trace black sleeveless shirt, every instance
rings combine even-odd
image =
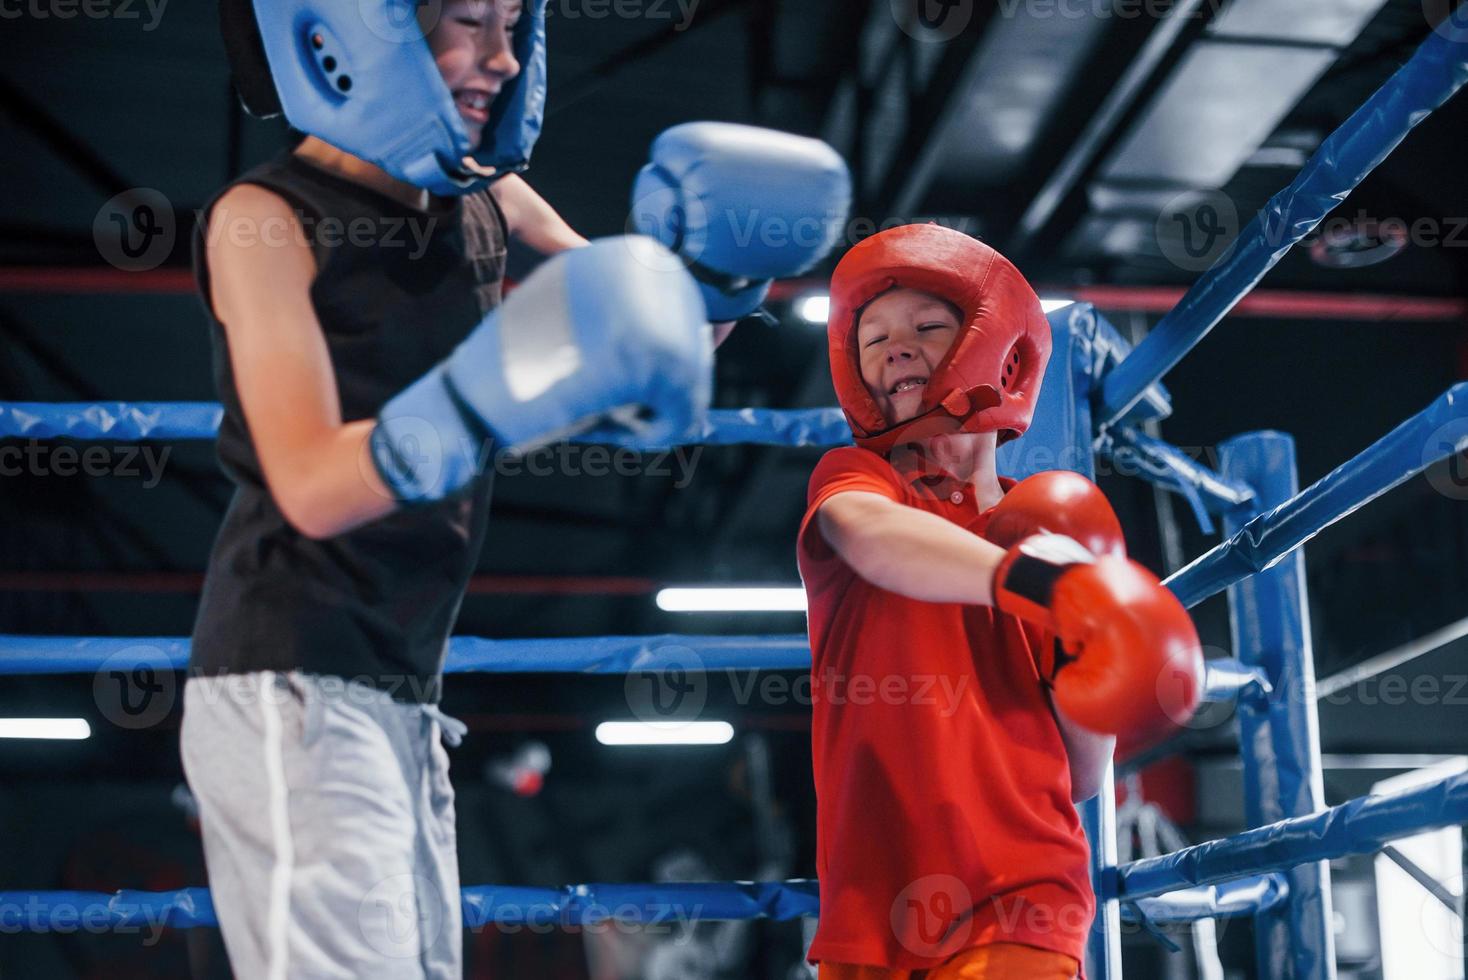
[[[266,487],[235,386],[226,335],[211,306],[204,235],[236,233],[227,216],[213,214],[217,196],[205,209],[194,235],[194,270],[212,328],[214,377],[224,412],[216,449],[221,466],[236,488],[210,557],[192,638],[191,673],[207,674],[294,670],[358,680],[408,702],[437,702],[447,642],[484,539],[492,480],[484,476],[447,500],[403,510],[327,540],[307,539],[285,520]],[[506,221],[488,191],[433,202],[427,212],[412,208],[286,153],[244,174],[236,183],[256,184],[277,193],[295,209],[315,256],[318,271],[309,294],[331,357],[344,421],[374,418],[385,402],[441,361],[500,300],[506,252]]]

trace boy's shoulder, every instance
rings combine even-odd
[[[808,486],[808,501],[814,501],[824,488],[837,481],[861,480],[879,483],[900,492],[904,489],[903,481],[886,458],[879,454],[854,445],[845,445],[828,450],[821,458],[812,473]]]
[[[854,445],[842,445],[830,449],[823,454],[816,466],[816,472],[837,472],[849,470],[889,473],[895,475],[895,471],[885,457],[873,451]]]
[[[303,213],[315,214],[303,184],[309,184],[309,172],[292,166],[292,154],[288,151],[282,151],[239,174],[218,190],[204,208],[205,215],[212,217],[216,208],[223,204],[229,214],[244,218],[269,219],[284,217],[299,221]]]
[[[234,181],[221,190],[214,200],[209,210],[225,209],[233,217],[273,218],[278,217],[295,218],[296,210],[283,194],[268,184],[259,181],[242,179]]]

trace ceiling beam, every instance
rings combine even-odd
[[[921,205],[938,169],[946,139],[955,119],[961,115],[964,98],[972,89],[979,65],[980,44],[998,4],[975,4],[975,19],[956,37],[944,43],[943,53],[929,81],[921,92],[909,92],[909,120],[896,149],[876,200],[889,215],[904,216],[913,214]]]
[[[1207,0],[1179,0],[1151,32],[1131,62],[1024,210],[1004,247],[1005,253],[1017,261],[1045,229],[1067,198],[1076,191],[1103,151],[1117,136],[1120,127],[1149,92],[1148,85],[1188,30],[1197,26],[1199,10]]]
[[[717,21],[724,15],[748,5],[752,0],[705,0],[702,11],[681,26],[677,21],[648,36],[623,47],[580,75],[557,87],[547,107],[546,117],[554,117],[600,90],[616,73],[626,66],[654,55],[686,36]]]
[[[47,146],[58,159],[109,198],[136,186],[118,172],[98,153],[78,138],[44,107],[8,79],[0,75],[0,111]]]

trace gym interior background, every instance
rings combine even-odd
[[[551,0],[549,111],[527,180],[589,237],[624,231],[631,183],[658,131],[694,118],[747,122],[825,138],[849,159],[857,184],[845,246],[885,224],[934,219],[985,239],[1015,260],[1044,297],[1089,299],[1138,340],[1231,237],[1431,31],[1434,0],[956,0],[940,32],[910,30],[889,0]],[[0,187],[0,399],[8,401],[212,401],[207,324],[187,273],[193,214],[224,182],[292,142],[285,124],[247,118],[231,91],[212,4],[5,0],[0,112],[6,176]],[[595,725],[627,715],[625,682],[619,677],[452,675],[443,706],[472,729],[454,758],[463,881],[526,884],[814,876],[808,709],[797,696],[750,695],[750,677],[713,676],[705,715],[730,721],[736,736],[724,746],[612,747],[596,742]],[[1245,430],[1279,429],[1295,436],[1302,486],[1320,477],[1468,374],[1468,187],[1460,158],[1468,101],[1459,95],[1426,121],[1165,380],[1175,407],[1159,433],[1211,464],[1219,441]],[[490,534],[456,632],[491,637],[801,632],[801,612],[686,613],[661,610],[657,590],[667,585],[797,585],[793,539],[819,449],[693,447],[621,475],[584,454],[498,475]],[[1394,775],[1468,755],[1468,474],[1460,458],[1410,481],[1310,542],[1306,553],[1316,672],[1322,678],[1429,636],[1434,652],[1323,699],[1319,711],[1328,803],[1347,799]],[[103,473],[70,472],[56,444],[13,439],[0,494],[0,631],[15,634],[178,636],[190,631],[200,574],[230,491],[206,442],[109,444]],[[0,740],[0,887],[109,890],[201,884],[204,867],[177,756],[178,704],[140,727],[107,711],[105,685],[90,676],[8,677],[0,690],[0,717],[84,717],[92,735],[80,741]],[[468,977],[799,979],[803,938],[800,923],[701,924],[695,936],[484,930],[467,937]],[[778,326],[742,325],[718,353],[717,406],[797,408],[833,405],[819,302],[826,266],[775,291]],[[144,936],[0,933],[0,977],[214,977],[228,975],[212,929]],[[1154,802],[1190,841],[1243,829],[1234,720],[1223,714],[1191,729],[1168,761],[1124,767],[1123,790]],[[1162,574],[1210,546],[1183,501],[1105,467],[1101,476],[1138,558]],[[106,201],[137,188],[155,188],[169,202],[174,244],[150,271],[119,274],[94,227]],[[1373,861],[1340,861],[1334,879],[1340,976],[1401,980],[1382,970]],[[1127,975],[1181,979],[1198,975],[1185,935],[1177,954],[1136,929],[1125,940]],[[1248,921],[1219,924],[1219,952],[1229,978],[1255,976]],[[1231,647],[1223,597],[1194,610],[1204,644],[1217,656]],[[1462,863],[1443,883],[1462,907]],[[514,252],[511,275],[524,275],[534,257]]]

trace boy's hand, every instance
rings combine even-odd
[[[1193,622],[1174,594],[1142,566],[1126,558],[1118,522],[1098,488],[1076,473],[1053,472],[1036,475],[1014,487],[997,506],[984,536],[1010,550],[995,572],[993,591],[998,608],[1044,627],[1056,635],[1060,649],[1040,649],[1036,666],[1042,680],[1053,687],[1056,706],[1072,720],[1093,731],[1124,736],[1135,747],[1188,720],[1202,691],[1203,659]]]
[[[801,274],[827,255],[843,232],[850,204],[850,174],[843,159],[828,145],[818,140],[761,128],[725,123],[702,122],[679,125],[661,134],[653,145],[651,162],[637,175],[629,229],[656,237],[682,257],[699,283],[711,322],[736,320],[757,310],[774,278]]]

